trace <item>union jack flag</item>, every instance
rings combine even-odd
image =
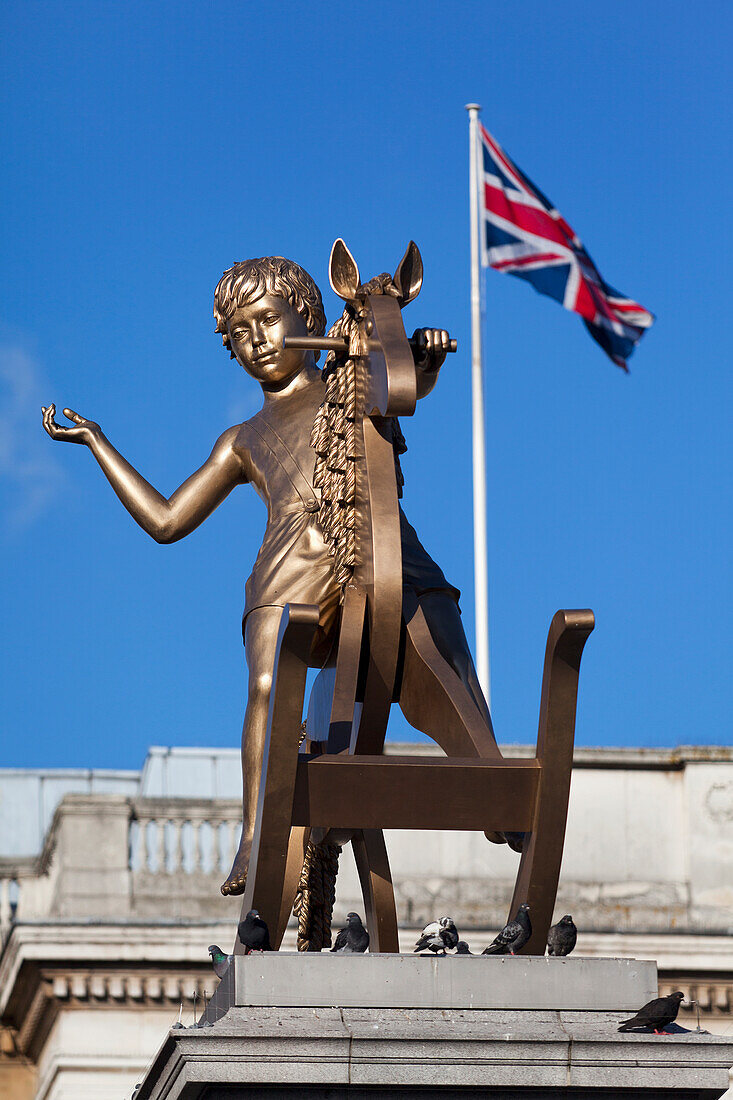
[[[531,283],[536,290],[557,300],[567,309],[580,314],[590,334],[617,365],[627,371],[626,362],[643,333],[654,322],[654,316],[636,302],[620,294],[604,281],[581,241],[553,205],[512,161],[483,126],[479,124],[483,167],[480,201],[483,213],[482,265],[517,276]]]

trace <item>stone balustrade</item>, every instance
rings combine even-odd
[[[237,903],[221,897],[218,887],[230,866],[239,841],[241,826],[241,805],[238,801],[173,798],[132,798],[116,795],[71,795],[67,795],[57,808],[41,854],[35,857],[7,858],[0,862],[0,946],[5,942],[15,921],[36,921],[51,918],[98,918],[217,919],[223,916],[234,917]]]
[[[140,919],[161,918],[188,920],[215,919],[226,916],[234,918],[238,912],[238,902],[221,897],[219,886],[231,866],[241,833],[241,802],[232,800],[204,800],[173,798],[140,798],[131,801],[128,836],[131,913]]]
[[[172,798],[141,798],[131,801],[129,844],[129,866],[133,873],[149,873],[165,875],[225,873],[230,869],[241,831],[241,803],[228,800],[219,801]]]
[[[0,950],[5,942],[15,921],[32,915],[36,898],[42,885],[39,881],[39,860],[33,857],[0,859]]]

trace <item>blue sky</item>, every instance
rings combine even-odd
[[[580,234],[606,279],[658,315],[624,375],[605,358],[576,318],[514,278],[487,273],[485,323],[493,713],[500,741],[530,741],[535,736],[545,635],[555,608],[591,606],[598,621],[583,658],[577,736],[582,745],[665,745],[727,742],[730,718],[730,385],[727,311],[731,154],[722,132],[730,104],[725,85],[731,39],[729,4],[619,3],[590,11],[588,4],[372,3],[363,9],[341,4],[67,3],[6,5],[0,75],[6,143],[0,312],[0,485],[4,644],[4,765],[138,767],[149,744],[235,745],[240,736],[245,680],[240,634],[243,587],[264,529],[264,509],[251,488],[238,489],[196,533],[174,546],[157,546],[127,516],[86,450],[50,441],[41,430],[39,406],[53,401],[99,421],[110,440],[167,495],[205,458],[220,431],[257,411],[259,390],[222,351],[211,317],[212,292],[222,270],[238,259],[270,253],[287,254],[309,269],[322,287],[330,321],[339,311],[325,274],[331,242],[343,235],[366,275],[395,267],[410,236],[419,243],[425,263],[425,288],[404,322],[447,326],[461,345],[406,431],[406,510],[429,550],[462,592],[465,625],[473,638],[470,433],[467,101],[481,102],[483,122]]]

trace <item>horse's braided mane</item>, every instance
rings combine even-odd
[[[353,576],[356,560],[356,506],[357,462],[360,456],[361,423],[364,415],[365,382],[360,358],[348,353],[329,352],[323,370],[326,394],[314,420],[310,442],[316,453],[314,485],[321,495],[319,519],[329,551],[335,560],[335,577],[343,590]],[[352,349],[355,345],[359,318],[353,306],[347,303],[342,315],[329,330],[328,337],[346,337]],[[394,452],[398,495],[402,495],[403,477],[398,456],[407,449],[397,418],[390,418],[385,422],[391,432]],[[361,293],[399,295],[390,275],[381,274],[360,289]]]

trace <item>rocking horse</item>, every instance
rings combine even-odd
[[[422,281],[422,260],[412,241],[394,276],[361,283],[357,265],[342,240],[335,241],[330,258],[330,283],[347,306],[340,334],[323,337],[286,337],[285,346],[327,351],[327,399],[345,415],[354,446],[347,475],[351,520],[330,534],[343,593],[336,650],[316,678],[307,704],[306,735],[298,749],[305,703],[306,677],[319,616],[318,607],[292,603],[282,610],[253,845],[241,912],[256,908],[269,925],[274,949],[279,947],[289,919],[309,846],[350,840],[356,860],[373,951],[396,952],[399,948],[395,901],[383,830],[388,829],[478,830],[496,834],[524,834],[510,917],[524,901],[531,906],[533,933],[523,952],[543,955],[556,897],[567,817],[580,659],[595,620],[590,610],[559,610],[551,621],[545,654],[536,753],[532,759],[503,758],[488,722],[435,641],[418,600],[403,593],[398,478],[395,461],[396,418],[413,415],[416,405],[416,371],[413,353],[402,323],[401,309],[418,295]],[[411,724],[436,740],[446,756],[385,756],[383,752],[390,707],[398,701]],[[324,531],[329,535],[330,514],[328,458],[316,466]]]

